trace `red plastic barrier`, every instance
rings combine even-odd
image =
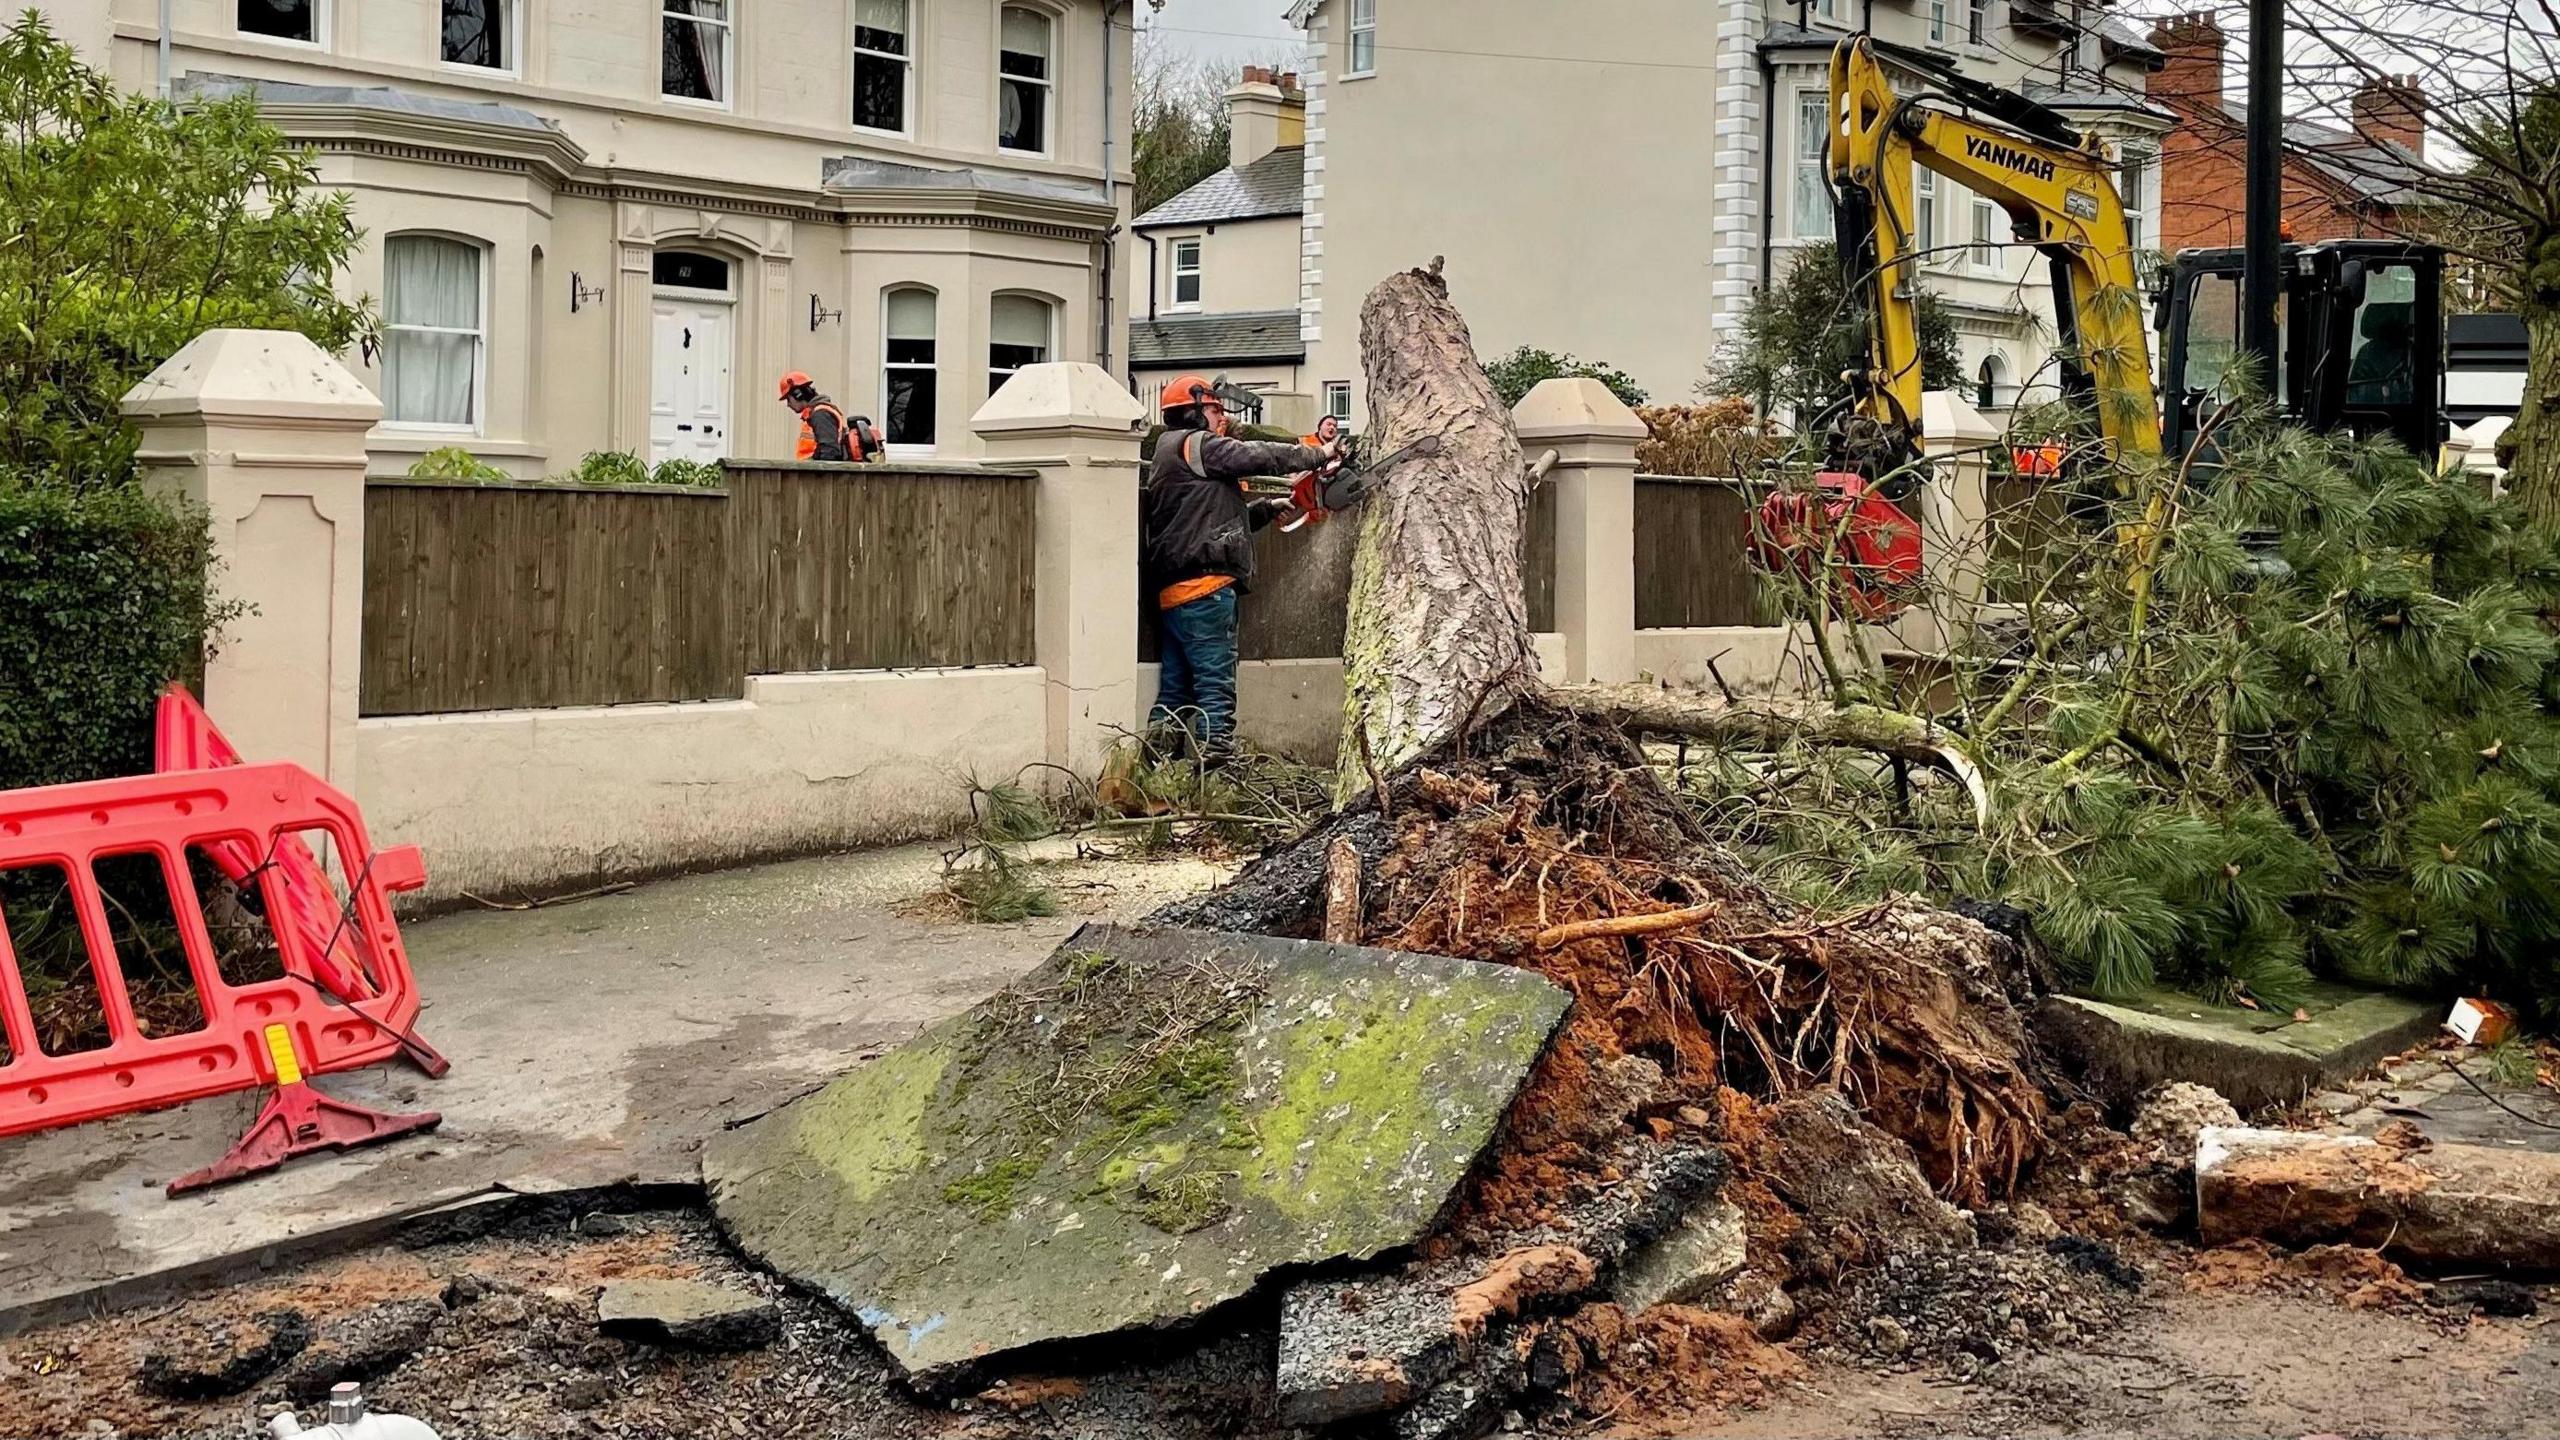
[[[86,944],[109,1039],[106,1048],[56,1056],[41,1052],[28,994],[0,910],[0,1032],[8,1042],[9,1062],[0,1068],[0,1136],[14,1135],[280,1082],[265,1029],[282,1024],[303,1069],[320,1074],[368,1065],[414,1049],[404,1038],[419,1014],[419,997],[391,911],[390,892],[424,884],[424,866],[413,846],[375,852],[353,801],[295,764],[270,764],[184,771],[0,793],[0,869],[52,864],[67,873],[79,930]],[[142,1035],[117,962],[94,861],[139,853],[154,855],[168,887],[185,958],[207,1021],[202,1029],[150,1039]],[[243,884],[254,884],[263,914],[287,920],[270,925],[286,975],[237,987],[222,979],[186,857],[190,845],[205,848],[227,874],[240,858]],[[300,863],[269,863],[314,830],[325,834],[349,881],[344,925],[335,891],[306,847]],[[321,984],[344,953],[367,990],[351,998]],[[317,935],[304,922],[316,904],[329,916],[328,931]]]
[[[288,876],[286,909],[268,913],[282,916],[305,937],[309,968],[293,971],[321,984],[339,998],[352,1001],[372,998],[382,993],[377,979],[368,970],[352,936],[343,933],[323,867],[300,836],[286,836],[264,853],[241,841],[218,842],[207,848],[218,866],[235,885],[244,884],[262,863],[280,866]],[[155,767],[161,773],[216,769],[245,763],[185,686],[172,684],[162,695],[155,717]],[[398,883],[407,877],[385,876],[387,887],[399,891],[423,882],[423,873],[411,884]]]

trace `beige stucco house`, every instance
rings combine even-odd
[[[1618,0],[1563,9],[1540,0],[1299,0],[1290,14],[1308,36],[1300,73],[1307,97],[1299,288],[1304,367],[1314,386],[1358,386],[1358,306],[1379,277],[1439,256],[1485,356],[1528,344],[1615,364],[1660,400],[1688,400],[1720,343],[1803,244],[1832,233],[1819,151],[1828,54],[1839,38],[1859,28],[1935,54],[1976,78],[2036,93],[2123,140],[2127,205],[2142,216],[2156,187],[2152,155],[2171,118],[2143,103],[2143,78],[2160,58],[2135,29],[2090,3],[2084,27],[2056,0]],[[2037,391],[2052,344],[2051,297],[2044,262],[2010,239],[2000,211],[1948,183],[1923,185],[1929,284],[1953,306],[1976,399],[2001,408]]]
[[[1229,91],[1230,165],[1132,221],[1146,294],[1131,314],[1130,367],[1132,389],[1147,397],[1180,374],[1221,375],[1263,397],[1263,421],[1296,429],[1311,425],[1321,400],[1349,406],[1347,385],[1328,396],[1310,386],[1300,330],[1299,283],[1305,184],[1305,98],[1295,75],[1248,67],[1239,86]]]
[[[376,298],[386,323],[379,353],[345,357],[386,406],[371,443],[376,473],[401,471],[424,450],[454,444],[519,475],[557,472],[592,450],[627,450],[645,458],[789,455],[798,422],[776,402],[776,377],[803,368],[850,411],[875,417],[896,451],[950,458],[977,452],[967,419],[1012,368],[1042,360],[1086,360],[1121,369],[1127,268],[1129,0],[169,0],[165,37],[158,0],[49,0],[67,34],[104,58],[119,85],[183,97],[250,91],[287,134],[316,148],[322,182],[349,192],[366,236],[350,285]]]

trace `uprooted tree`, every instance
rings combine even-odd
[[[1355,566],[1345,664],[1347,707],[1341,809],[1306,836],[1263,857],[1223,890],[1167,908],[1161,921],[1335,938],[1537,968],[1580,1002],[1514,1115],[1524,1118],[1475,1202],[1485,1212],[1530,1203],[1553,1166],[1596,1168],[1584,1146],[1628,1117],[1607,1113],[1598,1075],[1631,1060],[1659,1067],[1663,1082],[1647,1105],[1693,1104],[1746,1126],[1755,1104],[1805,1087],[1837,1085],[1910,1145],[1950,1197],[1976,1201],[2004,1194],[2041,1143],[2044,1097],[2027,1066],[2022,1028],[2001,982],[2012,971],[2008,943],[1972,920],[1896,898],[1825,918],[1765,890],[1708,833],[1607,713],[1606,699],[1548,691],[1535,671],[1522,582],[1522,545],[1531,481],[1518,440],[1436,271],[1391,276],[1368,299],[1362,319],[1377,448],[1393,458],[1370,505]]]

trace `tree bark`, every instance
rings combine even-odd
[[[2531,519],[2547,524],[2560,524],[2560,234],[2545,237],[2529,256],[2523,274],[2521,314],[2527,330],[2528,358],[2521,412],[2497,444],[2499,463],[2509,472],[2506,484]]]
[[[1363,861],[1358,849],[1348,837],[1336,835],[1328,847],[1325,889],[1325,916],[1322,937],[1328,944],[1357,945],[1362,941],[1362,897]]]
[[[1389,774],[1474,718],[1495,715],[1537,680],[1526,607],[1522,552],[1531,486],[1511,418],[1477,359],[1467,327],[1452,304],[1435,266],[1391,276],[1369,295],[1361,319],[1371,426],[1365,449],[1390,458],[1433,436],[1436,451],[1406,454],[1385,469],[1366,509],[1353,569],[1344,657],[1346,706],[1337,799],[1345,802],[1370,790],[1372,774]]]

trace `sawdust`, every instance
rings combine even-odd
[[[2422,1308],[2425,1293],[2401,1268],[2376,1250],[2340,1244],[2314,1246],[2299,1252],[2285,1251],[2262,1240],[2244,1239],[2192,1255],[2182,1276],[2184,1287],[2194,1293],[2287,1293],[2320,1295],[2353,1310],[2411,1314]]]

